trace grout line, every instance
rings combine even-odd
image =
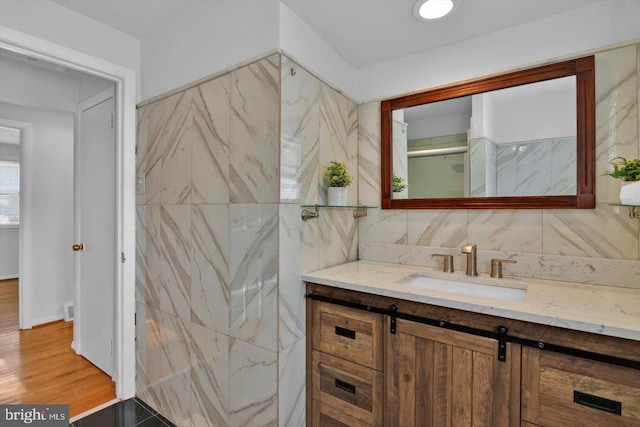
[[[155,416],[158,412],[158,411],[153,408],[141,399],[137,398],[139,397],[134,397],[133,399],[136,404],[142,407],[153,415]]]
[[[135,427],[143,424],[144,423],[148,422],[149,420],[153,418],[157,418],[156,416],[150,413],[149,412],[149,417],[143,419],[136,422],[132,427]]]

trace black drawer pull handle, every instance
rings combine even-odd
[[[356,386],[340,380],[336,378],[335,381],[335,386],[338,388],[348,392],[352,394],[356,394]]]
[[[348,338],[353,339],[355,339],[357,333],[353,330],[348,329],[337,326],[335,326],[335,334],[338,335]]]
[[[589,407],[607,412],[618,415],[621,415],[621,402],[607,399],[597,396],[592,395],[574,390],[574,403],[575,403]]]

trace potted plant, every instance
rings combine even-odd
[[[331,206],[345,206],[347,203],[347,187],[353,182],[353,176],[349,175],[347,171],[347,167],[345,162],[331,161],[329,165],[325,166],[324,173],[324,180],[328,187],[327,191],[328,197],[327,203]]]
[[[393,175],[393,184],[392,182],[393,187],[393,189],[392,187],[394,193],[399,193],[403,191],[407,186],[404,179],[403,178],[399,176],[394,172]]]
[[[613,165],[614,169],[605,174],[629,183],[621,187],[620,196],[621,203],[629,205],[640,205],[640,159],[627,160],[625,157],[618,157],[609,162]]]

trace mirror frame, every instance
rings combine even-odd
[[[538,209],[542,208],[565,209],[571,208],[584,209],[595,209],[595,60],[593,56],[575,59],[465,82],[396,98],[381,101],[381,209]],[[400,109],[440,101],[568,76],[576,76],[577,126],[577,182],[576,195],[540,196],[463,197],[459,198],[430,198],[392,199],[392,110]]]

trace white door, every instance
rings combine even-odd
[[[114,372],[115,288],[116,254],[115,229],[116,196],[115,179],[116,152],[115,141],[115,92],[110,89],[83,103],[78,107],[75,165],[75,199],[76,243],[73,248],[76,252],[76,313],[74,321],[74,346],[76,351],[113,378]]]

